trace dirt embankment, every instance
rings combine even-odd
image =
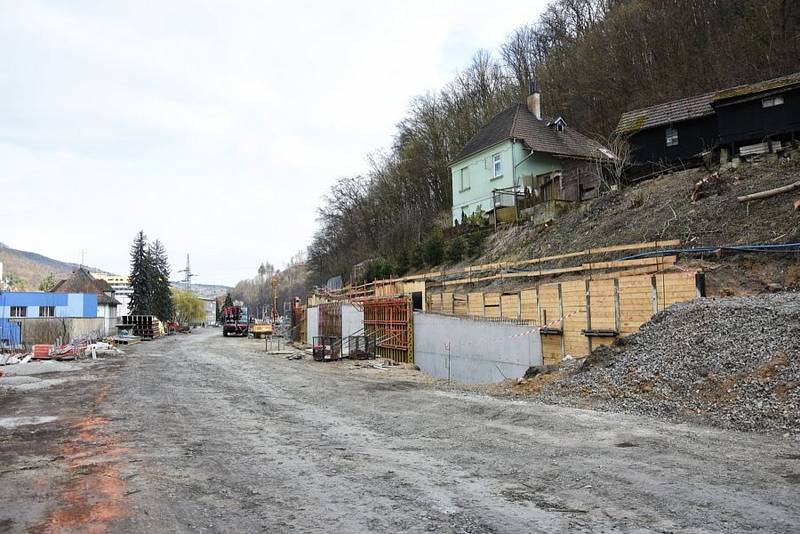
[[[492,235],[487,241],[483,256],[468,263],[474,264],[535,258],[618,244],[673,239],[680,239],[684,247],[719,246],[764,243],[769,244],[800,242],[800,212],[792,207],[798,195],[790,193],[748,203],[739,203],[735,197],[788,184],[800,180],[800,161],[782,159],[775,162],[748,164],[721,172],[701,193],[701,198],[693,199],[694,184],[713,174],[704,169],[694,169],[666,175],[587,202],[545,226],[515,226]],[[800,286],[800,261],[796,255],[760,253],[698,256],[681,255],[681,263],[714,272],[708,281],[708,294],[717,296],[758,293],[769,287],[793,288]],[[574,259],[552,264],[556,267],[568,266]],[[596,261],[619,259],[620,254],[606,258],[592,258]]]
[[[565,369],[540,375],[511,386],[510,391],[517,394],[532,394],[551,403],[651,415],[678,421],[690,421],[746,431],[766,431],[800,435],[800,293],[784,293],[755,297],[737,297],[701,300],[677,304],[658,314],[637,333],[619,340],[616,346],[600,348],[592,353],[582,365],[568,364]]]

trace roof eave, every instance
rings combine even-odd
[[[632,135],[644,131],[671,125],[683,123],[712,116],[715,114],[713,110],[710,112],[687,118],[662,122],[645,127],[633,128],[624,128],[620,129],[619,127],[613,131],[614,134],[623,135]]]
[[[465,155],[460,156],[448,163],[448,167],[452,167],[457,163],[486,150],[490,149],[510,140],[513,141],[517,139],[517,138],[513,136],[509,136],[505,138],[492,144],[473,151]]]

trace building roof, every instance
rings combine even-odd
[[[106,295],[107,291],[113,293],[113,289],[107,282],[94,278],[86,269],[81,268],[74,270],[69,277],[58,282],[51,290],[51,292],[62,293],[97,293],[98,305],[119,305],[120,303],[114,298]]]
[[[507,139],[521,139],[529,150],[548,153],[558,156],[577,158],[595,158],[608,156],[601,145],[568,126],[561,131],[549,125],[554,121],[537,119],[524,104],[514,104],[497,115],[471,138],[452,161],[458,161]]]
[[[714,94],[713,92],[655,105],[635,110],[624,112],[621,117],[615,132],[629,134],[642,130],[659,126],[698,118],[715,114],[711,105]]]
[[[790,74],[780,77],[751,84],[742,85],[717,92],[712,99],[715,103],[730,99],[757,94],[778,89],[782,89],[800,84],[800,72]]]
[[[757,94],[800,84],[800,72],[781,77],[689,97],[634,110],[623,112],[615,132],[623,134],[631,134],[641,130],[698,118],[715,114],[712,105],[731,99]]]

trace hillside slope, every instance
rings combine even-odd
[[[36,290],[42,280],[51,273],[57,278],[61,276],[67,275],[80,265],[53,259],[37,253],[14,249],[0,242],[0,260],[3,264],[4,277],[12,276],[21,280],[23,284],[15,289]],[[92,271],[100,271],[98,268],[88,267]]]
[[[704,169],[694,169],[666,175],[584,203],[545,226],[524,225],[509,227],[490,236],[485,243],[483,255],[468,262],[474,264],[549,256],[610,245],[672,239],[679,239],[687,247],[800,242],[800,211],[793,209],[792,202],[800,195],[791,193],[749,203],[739,203],[735,197],[788,184],[800,179],[800,161],[783,159],[777,162],[746,165],[720,173],[710,193],[695,201],[691,200],[694,184],[711,174]],[[761,293],[770,283],[793,288],[800,282],[800,258],[789,254],[740,254],[721,257],[714,255],[680,257],[683,264],[697,266],[715,273],[708,281],[709,294],[720,295]],[[619,259],[620,255],[608,259]]]

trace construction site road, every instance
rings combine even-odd
[[[0,531],[23,532],[452,532],[456,533],[547,532],[796,532],[800,521],[800,446],[788,438],[671,424],[642,417],[572,409],[528,401],[491,397],[450,387],[411,371],[286,359],[285,355],[265,354],[263,341],[223,337],[219,329],[208,328],[131,347],[124,356],[73,365],[76,369],[59,374],[59,383],[39,389],[0,391]]]

